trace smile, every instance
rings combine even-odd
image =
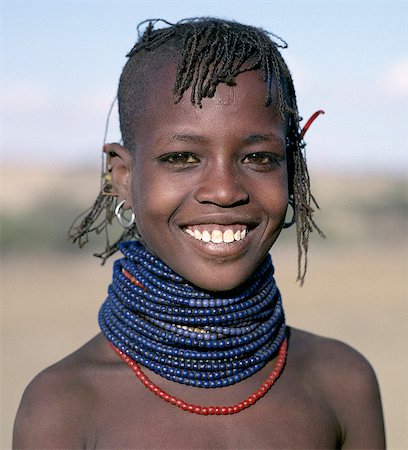
[[[206,243],[210,242],[214,244],[231,243],[243,240],[247,234],[248,230],[247,226],[238,224],[234,225],[225,225],[213,224],[215,225],[206,224],[204,225],[200,225],[188,226],[183,229],[189,235],[197,240],[202,241]]]

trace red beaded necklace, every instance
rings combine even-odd
[[[141,369],[137,362],[132,359],[119,349],[110,344],[114,350],[132,370],[138,379],[143,383],[145,387],[165,401],[186,411],[201,415],[225,415],[237,413],[253,405],[262,397],[266,394],[278,378],[283,370],[286,361],[287,349],[287,338],[285,338],[280,347],[275,365],[271,373],[257,391],[253,392],[247,399],[232,406],[202,406],[190,404],[167,393],[151,381]]]

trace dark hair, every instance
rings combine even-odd
[[[178,66],[173,92],[176,103],[182,98],[187,89],[191,89],[190,99],[192,103],[200,107],[203,98],[213,97],[219,83],[234,85],[236,76],[247,71],[260,70],[266,86],[265,106],[271,105],[274,94],[277,98],[279,113],[286,126],[286,145],[290,201],[293,207],[296,220],[298,252],[298,279],[303,283],[307,268],[307,252],[310,232],[315,229],[322,234],[313,219],[313,209],[312,204],[317,205],[310,191],[310,181],[304,154],[304,144],[299,126],[300,120],[297,107],[295,90],[290,72],[278,49],[288,47],[284,40],[273,34],[261,29],[231,21],[212,18],[195,18],[183,20],[175,24],[159,19],[145,21],[138,25],[138,32],[143,24],[148,23],[143,33],[139,33],[139,39],[127,56],[128,60],[121,75],[118,92],[118,101],[121,132],[124,145],[132,152],[137,146],[133,130],[136,115],[140,110],[144,92],[144,69],[156,61],[163,62],[174,60]],[[96,202],[90,213],[79,226],[74,229],[73,240],[87,241],[87,232],[100,229],[94,225],[102,211],[102,204],[110,210],[110,215],[103,220],[103,229],[112,217],[112,201],[102,199]],[[108,246],[105,252],[99,255],[104,259],[115,251],[116,244]],[[137,231],[133,229],[118,240],[128,238]],[[102,191],[109,193],[111,187],[108,180]],[[155,30],[157,22],[162,22],[167,26]],[[88,219],[88,227],[82,226],[91,214],[93,219]]]

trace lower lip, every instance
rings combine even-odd
[[[185,238],[189,240],[187,241],[192,245],[201,253],[207,256],[223,257],[223,258],[227,257],[234,258],[238,257],[244,253],[246,248],[249,244],[251,240],[252,236],[252,230],[248,231],[244,239],[238,241],[234,241],[230,243],[222,243],[216,244],[212,242],[205,242],[201,240],[197,239],[183,231],[182,232]]]

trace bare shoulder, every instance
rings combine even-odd
[[[87,446],[85,440],[88,427],[88,419],[98,399],[98,389],[94,382],[95,376],[108,361],[104,361],[103,351],[99,339],[95,338],[72,354],[38,374],[27,387],[23,395],[17,414],[14,428],[13,443],[13,448],[79,448]]]
[[[366,378],[375,379],[375,375],[372,367],[365,357],[351,346],[335,339],[327,338],[297,329],[291,328],[291,343],[296,354],[307,358],[312,363],[314,368],[323,377],[328,376],[330,379],[345,376],[347,371],[350,375]]]
[[[343,448],[385,448],[384,427],[379,387],[375,373],[371,365],[364,356],[350,346],[340,341],[319,336],[299,330],[293,329],[291,338],[292,350],[300,371],[312,379],[317,389],[329,404],[337,419],[343,436]]]

